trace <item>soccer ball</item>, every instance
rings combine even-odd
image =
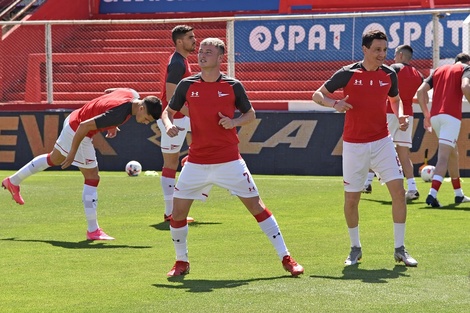
[[[423,181],[427,182],[431,182],[432,180],[433,174],[434,176],[435,167],[431,165],[427,165],[422,169],[420,174]]]
[[[134,177],[132,176],[137,176],[141,173],[142,169],[142,167],[140,163],[138,161],[132,160],[126,164],[125,170],[128,175]]]

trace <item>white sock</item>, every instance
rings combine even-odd
[[[97,219],[97,187],[92,186],[85,184],[84,185],[82,196],[82,199],[87,222],[87,228],[90,233],[98,229],[99,227]]]
[[[20,185],[21,182],[25,179],[32,175],[44,170],[50,167],[47,161],[48,154],[45,154],[37,156],[35,158],[25,165],[23,167],[10,177],[10,180],[13,185]]]
[[[409,178],[408,180],[407,178],[408,191],[413,191],[417,190],[416,182],[414,178]]]
[[[350,237],[351,247],[361,247],[360,239],[359,234],[359,226],[357,226],[353,228],[348,228],[349,235]]]
[[[276,220],[272,214],[271,216],[261,222],[258,223],[260,227],[269,239],[274,247],[277,253],[280,260],[282,261],[283,257],[289,254],[288,250],[286,246],[278,225]]]
[[[442,183],[444,178],[442,176],[438,175],[435,174],[432,179],[435,180],[436,180]]]
[[[395,248],[400,248],[398,247],[404,246],[405,228],[405,223],[394,223],[394,238]]]
[[[161,176],[161,185],[163,193],[165,205],[165,215],[167,215],[168,216],[172,214],[173,208],[173,198],[175,183],[175,178],[165,177],[166,176]]]
[[[375,178],[375,173],[373,172],[368,172],[367,177],[365,184],[365,188],[366,187],[372,183],[373,181],[374,176]]]
[[[176,254],[176,260],[179,261],[183,261],[188,262],[188,254],[187,241],[188,229],[188,225],[183,226],[185,227],[174,228],[170,226],[170,231],[174,246]]]
[[[464,194],[462,188],[457,188],[459,189],[454,189],[454,192],[455,196],[461,197],[465,195]]]

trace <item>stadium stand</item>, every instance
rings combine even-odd
[[[160,94],[164,67],[168,52],[172,50],[173,44],[167,35],[174,24],[160,24],[148,29],[143,29],[141,24],[123,26],[119,25],[105,26],[96,25],[84,27],[64,27],[59,31],[55,30],[53,41],[54,103],[75,106],[99,95],[107,88],[119,86],[127,86],[140,91],[143,96],[150,94]],[[261,66],[254,63],[239,63],[235,65],[236,77],[244,83],[249,96],[253,101],[256,109],[286,110],[288,100],[310,100],[313,91],[341,65],[336,62],[322,62],[321,66],[317,63],[309,62],[283,63],[265,63]],[[39,27],[19,27],[5,35],[2,44],[2,52],[9,46],[22,47],[12,55],[3,54],[2,98],[1,102],[38,104],[46,102],[45,74],[44,29]],[[30,16],[28,20],[85,19],[117,19],[148,18],[150,15],[134,14],[100,14],[96,2],[89,12],[89,1],[77,0],[68,10],[60,5],[60,0],[48,0],[35,12]],[[305,12],[305,5],[310,6],[306,11],[325,12],[333,8],[337,11],[358,9],[384,8],[381,1],[320,1],[280,0],[278,13],[293,13],[298,6]],[[399,5],[403,8],[429,8],[438,5],[460,5],[461,0],[425,0],[409,1],[393,0],[395,10]],[[205,28],[210,30],[210,35],[226,39],[226,23],[197,24],[198,33]],[[423,74],[427,75],[432,65],[430,59],[428,63],[421,61]],[[193,72],[198,70],[196,54],[189,57]],[[155,14],[154,19],[164,16]],[[255,12],[242,12],[250,15]],[[19,45],[27,41],[28,45]],[[33,39],[32,34],[39,35]],[[190,13],[184,17],[192,17]],[[201,12],[194,15],[201,16]]]

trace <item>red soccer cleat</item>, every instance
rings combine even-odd
[[[293,259],[290,255],[286,255],[285,257],[284,255],[282,262],[283,268],[287,271],[291,273],[291,275],[295,277],[299,275],[304,273],[304,268]]]
[[[167,276],[170,277],[179,276],[189,274],[190,266],[189,262],[181,261],[176,261],[174,265],[171,270],[167,273]]]
[[[5,178],[2,182],[2,187],[7,190],[11,193],[12,197],[15,201],[17,203],[21,205],[25,204],[24,203],[24,201],[20,193],[20,187],[12,184],[9,177],[7,178]]]
[[[164,214],[164,222],[168,222],[170,221],[172,216],[171,214],[169,215]],[[195,221],[194,218],[188,216],[187,218],[187,222],[190,223],[191,223]]]

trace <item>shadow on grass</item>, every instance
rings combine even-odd
[[[399,265],[395,265],[393,270],[384,269],[370,270],[364,269],[360,269],[356,263],[355,265],[347,266],[342,270],[343,276],[340,277],[328,276],[311,275],[310,277],[315,278],[322,278],[336,280],[359,280],[365,283],[387,283],[387,280],[394,279],[401,277],[409,277],[409,275],[405,274],[407,270],[406,266]]]
[[[186,290],[186,292],[211,292],[217,289],[221,289],[234,288],[247,285],[252,282],[261,281],[266,281],[280,279],[292,278],[293,277],[285,275],[287,276],[272,277],[266,278],[258,278],[243,280],[203,280],[199,279],[191,280],[185,280],[185,276],[181,276],[171,277],[167,278],[169,282],[174,283],[180,283],[178,284],[152,284],[152,286],[159,288],[179,289]]]
[[[422,203],[426,206],[420,208],[420,209],[437,210],[451,210],[466,211],[470,211],[470,206],[469,208],[468,203],[466,207],[466,204],[459,204],[451,203],[453,204],[443,205],[441,202],[442,207],[437,208],[429,206],[425,203],[424,202]]]
[[[72,242],[49,240],[43,240],[25,239],[25,240],[13,238],[5,238],[0,240],[5,241],[23,242],[44,243],[49,244],[53,246],[58,247],[69,249],[112,249],[121,248],[138,249],[142,249],[153,248],[150,246],[140,246],[118,245],[109,245],[103,242],[91,241],[86,240],[77,242]]]
[[[416,201],[407,201],[407,205],[424,205],[424,207],[420,207],[420,209],[445,210],[453,210],[466,211],[470,211],[470,207],[469,204],[463,203],[461,203],[457,204],[453,203],[446,205],[440,204],[444,206],[439,208],[435,208],[427,205],[425,201],[419,201],[419,202],[415,200]],[[383,205],[387,205],[389,206],[393,203],[392,202],[391,200],[382,200],[366,198],[361,197],[361,201],[366,201],[379,203]]]
[[[169,224],[168,220],[157,224],[151,225],[149,226],[152,227],[158,230],[167,231],[169,231]],[[203,222],[193,221],[195,222],[188,223],[189,227],[199,227],[205,225],[218,225],[223,223],[217,222]]]

